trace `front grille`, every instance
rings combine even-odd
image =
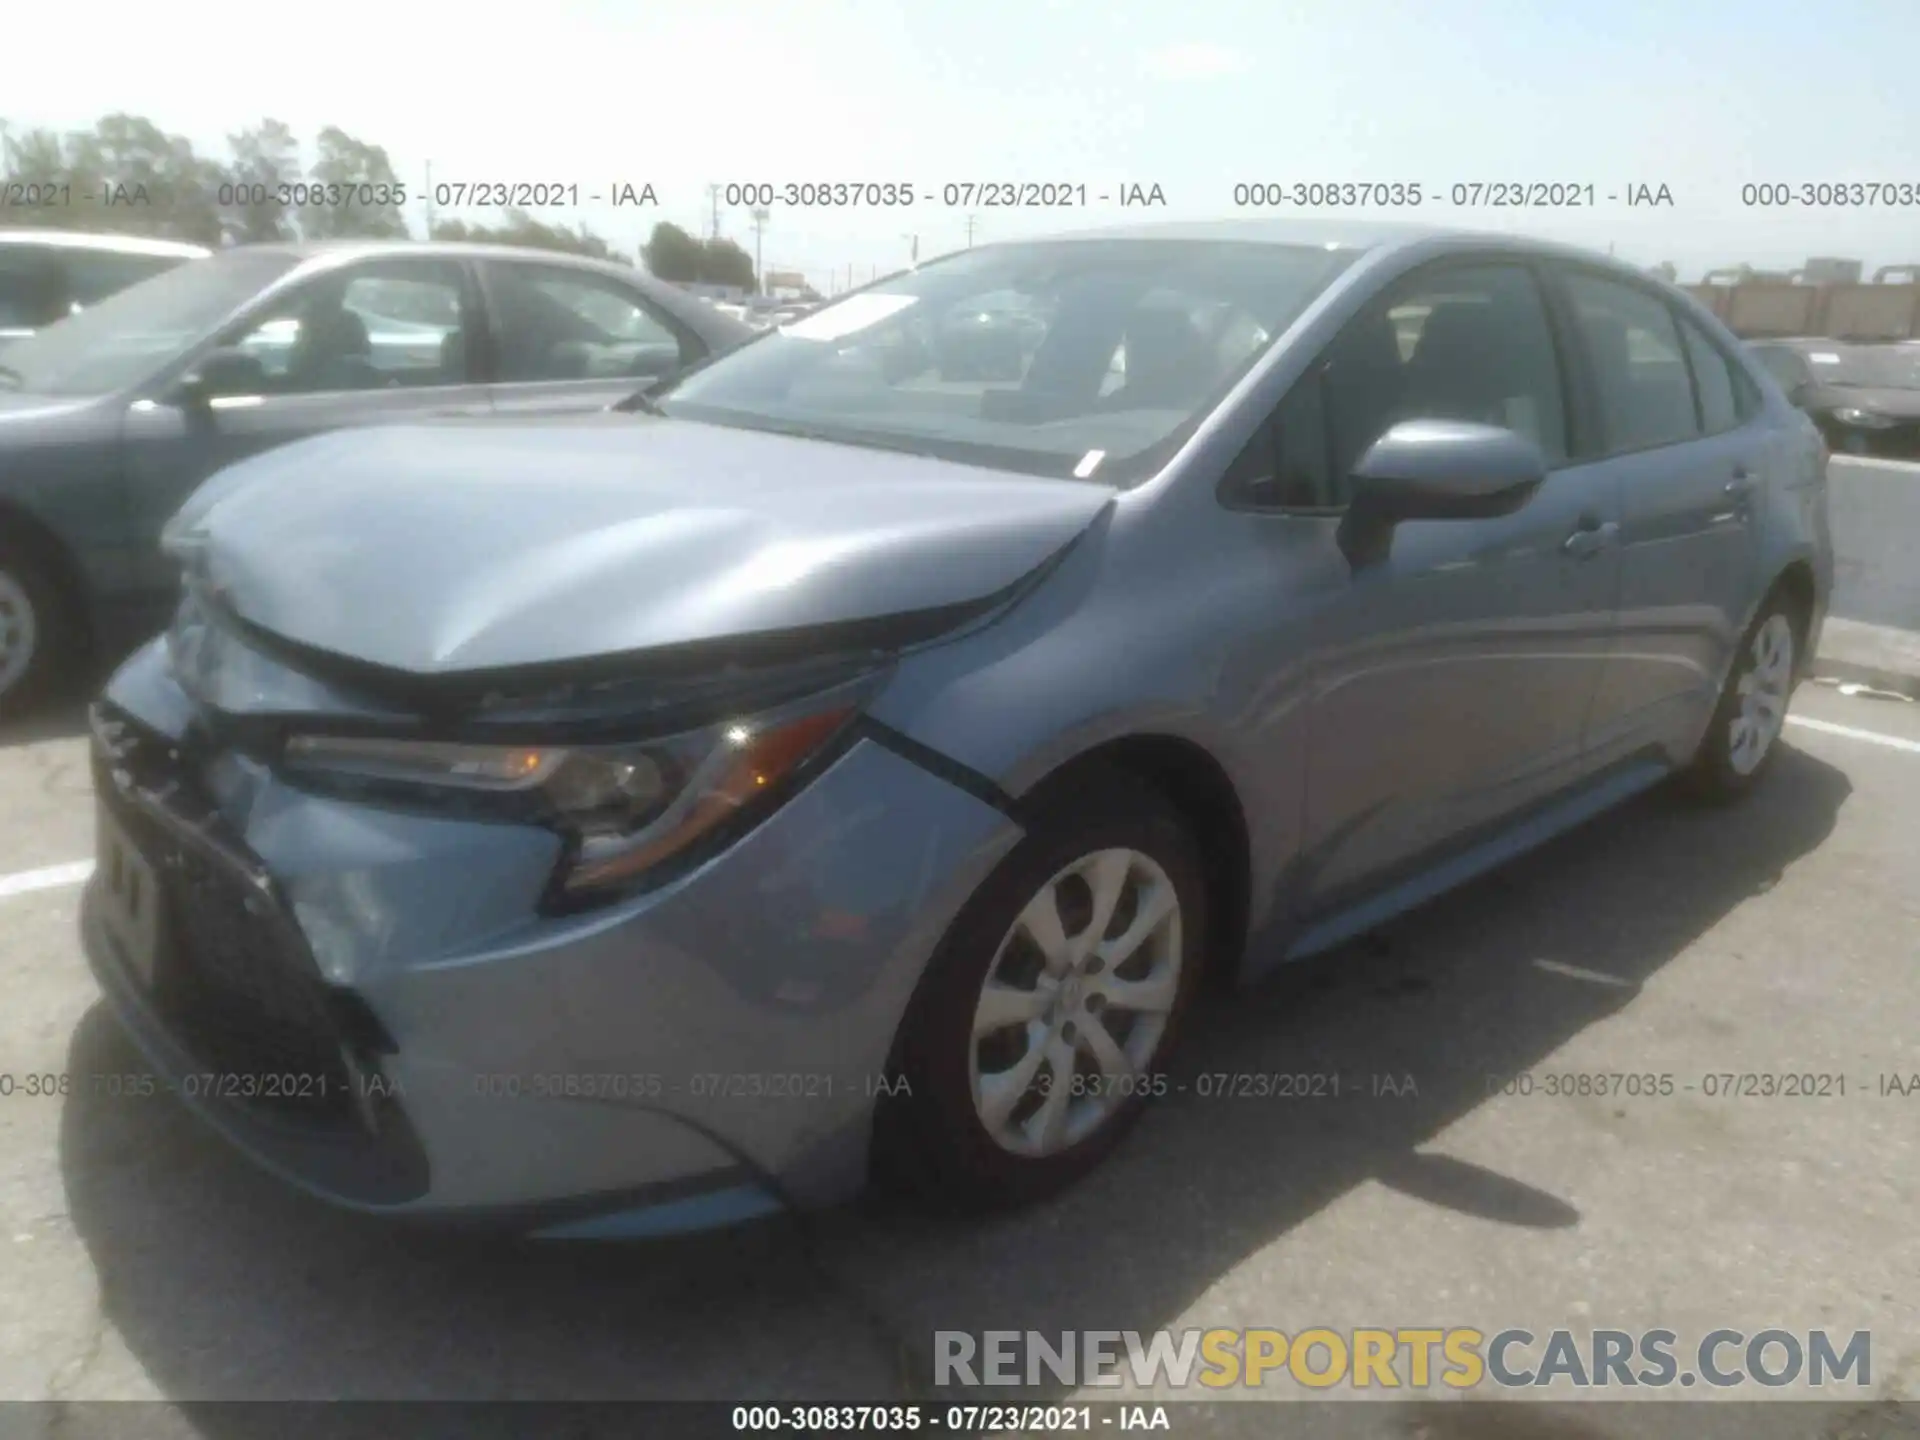
[[[350,1119],[352,1078],[345,1065],[340,1039],[327,1014],[323,987],[306,957],[293,951],[267,901],[200,858],[177,848],[165,857],[164,884],[172,924],[171,971],[162,1004],[190,1050],[221,1076],[225,1092],[244,1102],[300,1112],[312,1118]]]
[[[96,715],[94,758],[96,790],[154,867],[165,898],[163,940],[149,997],[155,1011],[206,1073],[193,1081],[199,1090],[283,1117],[333,1126],[363,1123],[343,1035],[333,1021],[328,993],[302,937],[270,879],[194,782],[191,755],[104,711]]]

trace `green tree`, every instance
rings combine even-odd
[[[236,187],[231,204],[221,207],[221,218],[228,237],[235,243],[254,243],[293,240],[298,236],[293,216],[276,195],[280,186],[298,182],[302,175],[299,143],[288,125],[269,117],[253,128],[228,136],[231,158],[225,178]]]
[[[657,278],[674,283],[697,283],[702,280],[705,258],[703,243],[681,227],[665,221],[657,223],[648,240],[641,248],[641,256],[647,270]]]
[[[758,292],[753,261],[740,245],[730,239],[710,238],[702,243],[703,259],[703,280],[707,283],[730,285]]]
[[[5,141],[5,153],[0,157],[8,182],[27,186],[54,187],[71,183],[61,137],[51,130],[35,129],[16,134],[9,132]],[[70,207],[59,211],[10,207],[0,210],[0,226],[40,227],[55,223],[62,228],[83,228],[72,223],[74,212]],[[89,220],[93,219],[94,207],[86,205],[81,212]]]
[[[453,241],[466,241],[520,246],[581,255],[631,265],[630,260],[582,223],[573,228],[541,222],[522,209],[506,208],[502,225],[489,226],[456,218],[436,222],[432,227],[430,238]]]
[[[97,198],[82,203],[76,193],[74,209],[62,224],[78,221],[83,228],[159,236],[214,245],[222,236],[216,193],[224,172],[219,163],[197,155],[186,138],[168,135],[150,120],[122,112],[103,117],[92,129],[67,136],[63,163],[77,193],[83,189]]]
[[[314,183],[355,188],[351,203],[302,207],[298,218],[301,234],[307,238],[407,238],[409,231],[401,206],[396,202],[383,205],[361,203],[370,197],[360,187],[374,187],[376,200],[381,186],[389,196],[398,196],[400,183],[385,149],[353,138],[336,126],[323,128],[318,138],[317,157],[308,175]]]

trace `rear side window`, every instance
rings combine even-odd
[[[122,289],[172,268],[182,262],[181,257],[76,251],[68,255],[66,263],[71,299],[83,306],[95,304]]]
[[[487,274],[496,312],[498,379],[511,383],[663,376],[700,357],[695,348],[633,291],[610,278],[592,272],[520,262],[487,262]]]
[[[1699,403],[1700,418],[1706,435],[1718,434],[1736,427],[1742,417],[1736,397],[1736,384],[1733,369],[1721,352],[1697,327],[1683,318],[1681,329]]]
[[[1570,274],[1565,285],[1574,310],[1576,324],[1590,360],[1610,454],[1634,451],[1696,438],[1700,433],[1689,369],[1674,316],[1662,298],[1632,286],[1586,274]]]

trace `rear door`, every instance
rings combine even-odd
[[[226,465],[285,443],[337,428],[431,417],[485,414],[490,406],[485,387],[472,381],[472,338],[477,330],[474,282],[464,263],[451,258],[407,257],[363,261],[323,272],[290,288],[230,327],[209,349],[233,350],[246,357],[247,377],[197,406],[156,398],[137,403],[128,415],[125,469],[135,533],[150,541],[194,488]],[[174,573],[154,544],[142,546],[141,590],[171,590]]]
[[[487,303],[492,403],[501,413],[550,413],[600,410],[708,355],[707,347],[693,333],[641,291],[610,274],[586,268],[515,259],[488,258],[478,262]]]
[[[1683,758],[1713,707],[1755,587],[1758,565],[1750,500],[1766,480],[1767,439],[1753,422],[1760,410],[1757,389],[1711,337],[1658,291],[1612,273],[1565,265],[1558,272],[1612,470],[1620,482],[1623,509],[1619,635],[1594,704],[1589,741],[1601,761],[1658,743],[1676,760]]]

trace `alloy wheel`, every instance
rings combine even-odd
[[[1786,615],[1775,611],[1754,631],[1737,683],[1737,708],[1729,723],[1728,763],[1737,775],[1751,775],[1759,767],[1783,728],[1793,675],[1795,638],[1792,624]]]
[[[975,1114],[999,1148],[1038,1159],[1059,1154],[1082,1142],[1135,1093],[1161,1044],[1181,989],[1182,917],[1177,891],[1165,870],[1149,856],[1135,849],[1111,848],[1089,853],[1056,873],[1021,909],[989,965],[972,1020],[969,1073]]]

